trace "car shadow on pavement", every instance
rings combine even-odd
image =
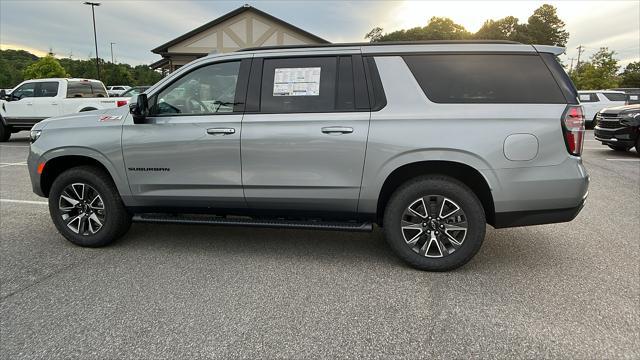
[[[294,259],[308,261],[321,260],[328,263],[365,263],[398,267],[412,269],[396,257],[385,241],[381,229],[376,227],[372,233],[277,229],[206,226],[134,224],[128,234],[109,248],[113,251],[132,250],[147,253],[159,252],[166,255],[168,250],[173,254],[187,255],[192,254],[200,255],[209,253],[216,256],[239,256],[253,258],[258,262],[262,259],[279,259],[283,261]],[[471,262],[455,271],[460,272],[474,271],[493,272],[503,269],[525,268],[529,270],[539,266],[549,267],[548,262],[557,261],[553,264],[560,265],[564,256],[556,254],[551,241],[539,241],[538,236],[548,238],[542,230],[531,233],[526,230],[495,230],[488,227],[485,241],[477,256]],[[544,264],[534,259],[546,257]]]

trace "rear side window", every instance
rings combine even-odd
[[[57,95],[58,91],[58,82],[38,82],[36,88],[36,97],[54,97]]]
[[[604,96],[610,101],[626,101],[627,99],[627,94],[619,93],[603,93]]]
[[[405,61],[428,98],[432,101],[438,103],[566,103],[565,97],[542,59],[538,55],[484,54],[432,54],[428,55],[412,55],[404,56]]]
[[[325,112],[336,111],[336,93],[338,61],[338,57],[318,57],[311,58],[265,59],[263,67],[261,93],[261,112],[274,113],[319,112]]]

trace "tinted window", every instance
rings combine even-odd
[[[353,79],[350,56],[340,60],[340,68],[344,70],[342,76],[338,77],[338,57],[319,57],[313,58],[265,59],[263,65],[260,108],[262,112],[273,113],[316,112],[330,112],[338,110],[354,109]],[[342,84],[340,92],[340,100],[337,102],[338,84]]]
[[[603,94],[608,100],[613,101],[626,101],[627,99],[627,95],[622,93],[603,93]]]
[[[14,90],[11,94],[12,98],[16,99],[20,99],[34,97],[35,95],[35,91],[36,83],[26,83]]]
[[[41,83],[37,83],[36,92],[36,97],[54,97],[57,95],[58,91],[58,82],[39,82]]]
[[[91,84],[88,82],[73,81],[69,81],[67,89],[67,98],[76,98],[89,97],[93,97],[93,94]]]
[[[154,115],[171,114],[209,114],[233,112],[236,89],[240,66],[240,61],[215,64],[204,66],[190,72],[179,79],[160,92],[152,101],[153,105],[150,113]]]
[[[99,82],[90,82],[92,91],[94,97],[107,97],[108,95],[105,89],[103,84]]]
[[[593,93],[579,93],[579,99],[581,103],[594,102],[598,102],[599,100],[597,94]]]
[[[432,55],[414,55],[404,56],[405,60],[427,97],[432,101],[438,103],[566,103],[565,98],[549,70],[538,55],[478,54],[434,54]]]

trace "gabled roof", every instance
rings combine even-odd
[[[197,34],[221,23],[246,11],[252,11],[257,14],[268,19],[299,33],[301,33],[310,38],[321,43],[330,43],[330,42],[306,31],[267,13],[248,5],[244,5],[216,19],[197,28],[151,50],[154,53],[159,54],[168,52],[168,48],[181,42]]]

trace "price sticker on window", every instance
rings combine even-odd
[[[319,67],[307,67],[305,68],[276,68],[274,76],[273,96],[319,96],[321,68]]]

